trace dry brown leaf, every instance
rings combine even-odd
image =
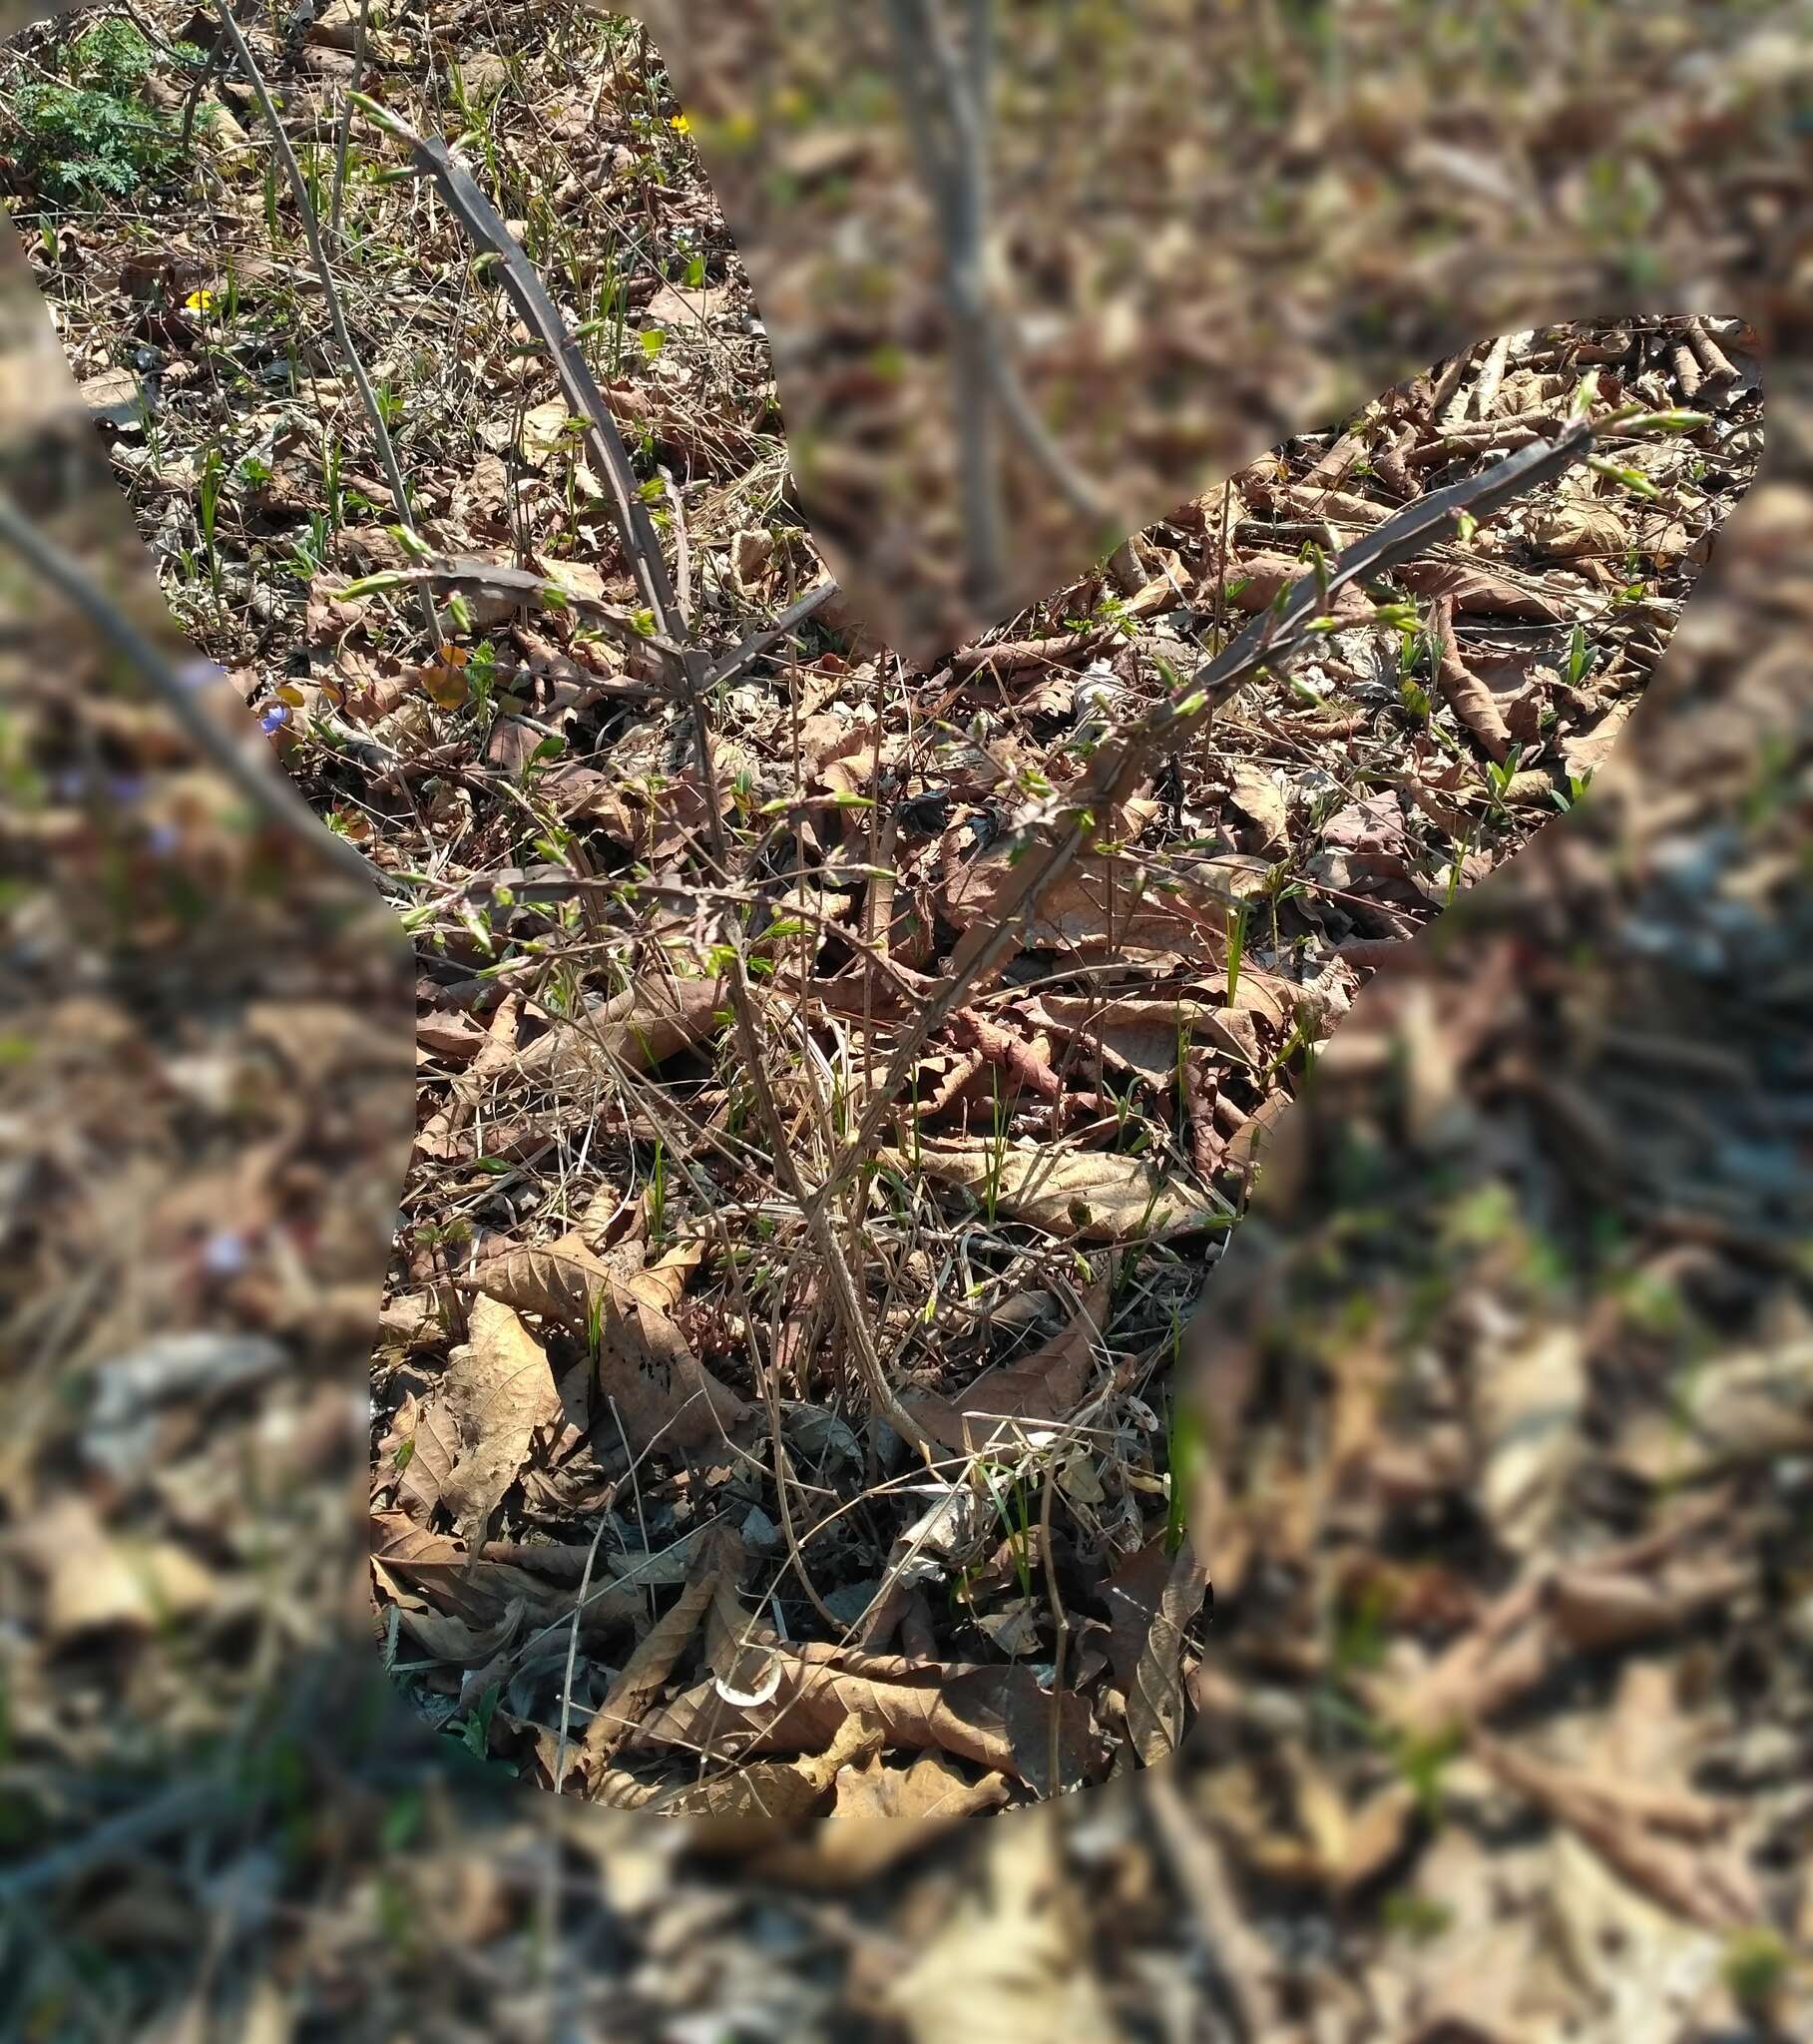
[[[662,1800],[662,1814],[712,1818],[712,1829],[699,1840],[710,1849],[735,1848],[770,1837],[774,1826],[798,1823],[818,1813],[840,1772],[864,1755],[872,1757],[884,1737],[879,1725],[858,1715],[846,1720],[823,1753],[784,1763],[754,1763],[734,1773],[682,1790]]]
[[[495,1079],[512,1068],[517,1062],[517,1036],[524,1003],[521,993],[510,993],[497,1006],[483,1041],[464,1072],[454,1083],[455,1097],[474,1102],[482,1099]]]
[[[1311,571],[1305,561],[1294,556],[1268,551],[1248,552],[1229,568],[1227,598],[1243,612],[1256,613],[1268,609],[1282,590],[1301,582]],[[1371,620],[1372,606],[1364,591],[1350,582],[1333,591],[1329,612],[1346,624],[1362,624]],[[1198,591],[1196,602],[1214,604],[1217,578],[1211,575]]]
[[[447,1371],[428,1403],[438,1422],[450,1426],[460,1445],[452,1468],[440,1483],[440,1496],[462,1534],[475,1540],[501,1499],[526,1466],[535,1430],[558,1419],[561,1403],[546,1353],[509,1305],[480,1295],[470,1308],[468,1341],[452,1350]]]
[[[588,1331],[603,1314],[605,1304],[619,1284],[617,1274],[573,1232],[547,1245],[518,1247],[486,1260],[469,1282],[486,1295],[519,1311],[538,1314],[581,1332]]]
[[[51,1501],[12,1535],[15,1545],[42,1578],[42,1625],[46,1641],[54,1652],[90,1634],[121,1629],[148,1634],[164,1623],[194,1619],[214,1607],[224,1587],[215,1574],[175,1541],[137,1541],[114,1536],[85,1498],[66,1494]]]
[[[1049,1427],[1064,1421],[1081,1401],[1092,1373],[1095,1351],[1112,1295],[1112,1278],[1104,1277],[1091,1290],[1078,1313],[1065,1328],[1023,1360],[984,1371],[959,1398],[948,1400],[928,1394],[906,1396],[902,1401],[938,1443],[956,1453],[974,1453],[998,1437],[1011,1441],[1018,1436],[1012,1421],[1027,1427]]]
[[[691,326],[705,323],[719,311],[732,294],[727,286],[704,286],[684,287],[665,282],[648,302],[643,315],[650,324],[668,326]]]
[[[680,1596],[643,1638],[615,1680],[588,1727],[583,1749],[589,1771],[596,1772],[635,1734],[646,1709],[666,1683],[680,1657],[698,1630],[725,1576],[733,1577],[742,1560],[740,1543],[729,1526],[720,1524],[698,1543]]]
[[[1071,1151],[1045,1146],[1031,1149],[975,1139],[921,1144],[914,1154],[882,1149],[877,1158],[910,1181],[920,1175],[939,1184],[967,1189],[1001,1217],[1027,1222],[1062,1237],[1099,1242],[1122,1242],[1143,1236],[1154,1240],[1226,1225],[1226,1209],[1211,1196],[1141,1160],[1104,1152]]]
[[[1078,1051],[1071,1069],[1091,1073],[1098,1045],[1110,1069],[1135,1072],[1155,1083],[1165,1084],[1175,1076],[1181,1041],[1188,1039],[1192,1008],[1171,1000],[1103,1000],[1082,996],[1048,995],[1023,1005],[1032,1024],[1078,1040]]]
[[[518,1071],[531,1080],[589,1080],[608,1085],[621,1069],[645,1071],[713,1034],[726,1001],[721,981],[707,978],[644,979],[579,1021],[562,1021],[519,1055]]]
[[[712,1683],[701,1684],[677,1698],[639,1728],[634,1742],[642,1748],[806,1752],[824,1746],[847,1717],[863,1713],[881,1724],[891,1746],[944,1752],[1025,1781],[1043,1795],[1090,1778],[1100,1744],[1087,1701],[1071,1692],[1049,1697],[1026,1664],[991,1667],[931,1665],[897,1656],[870,1656],[808,1642],[770,1653],[767,1664],[774,1692],[759,1704],[728,1703]],[[1050,1785],[1053,1715],[1057,1717],[1059,1784]]]
[[[1572,497],[1537,511],[1529,520],[1526,530],[1531,543],[1544,553],[1567,559],[1588,555],[1620,557],[1630,544],[1629,529],[1618,507],[1607,501]]]
[[[1558,598],[1475,567],[1426,559],[1401,564],[1393,571],[1396,579],[1417,596],[1450,600],[1456,610],[1514,618],[1549,625],[1572,623],[1583,598],[1571,593],[1571,603],[1566,605]]]
[[[828,1819],[809,1837],[787,1841],[763,1854],[752,1869],[758,1877],[809,1890],[839,1890],[870,1879],[926,1845],[969,1816],[1001,1805],[1011,1793],[1007,1778],[993,1771],[972,1783],[936,1755],[924,1755],[904,1768],[887,1766],[878,1755],[843,1766],[836,1777],[836,1798]],[[859,1717],[845,1723],[862,1728],[868,1723]]]
[[[958,1898],[942,1926],[886,1988],[886,2006],[916,2044],[947,2044],[958,2038],[982,2040],[1065,2039],[1067,2044],[1120,2044],[1126,2033],[1105,1998],[1084,1924],[1082,1902],[1064,1861],[1055,1812],[1042,1806],[991,1828],[987,1846],[987,1887],[980,1899]]]
[[[401,1625],[432,1659],[468,1667],[484,1663],[514,1641],[527,1613],[527,1601],[519,1596],[509,1602],[502,1617],[490,1625],[479,1629],[458,1618],[434,1610],[423,1600],[404,1593],[394,1597]]]
[[[499,1543],[497,1552],[474,1556],[460,1540],[418,1526],[397,1512],[379,1512],[372,1515],[372,1561],[389,1576],[420,1587],[438,1609],[453,1614],[475,1629],[492,1625],[520,1598],[530,1623],[540,1624],[572,1619],[578,1574],[571,1565],[573,1550]],[[602,1573],[595,1577],[582,1620],[582,1636],[614,1627],[647,1611],[646,1596],[638,1580],[608,1585]],[[544,1570],[544,1557],[554,1556],[556,1565]]]
[[[538,467],[563,448],[576,450],[580,442],[570,433],[571,411],[565,399],[555,399],[530,408],[523,414],[516,438],[516,449],[529,464]]]
[[[416,1038],[419,1049],[450,1062],[463,1064],[470,1060],[487,1040],[487,1030],[476,1018],[463,1012],[440,1010],[417,1016]]]
[[[1260,849],[1288,849],[1288,799],[1273,772],[1253,762],[1239,761],[1232,765],[1231,802],[1258,827]]]
[[[639,1454],[655,1446],[669,1452],[718,1441],[751,1415],[753,1408],[700,1362],[674,1322],[660,1308],[626,1292],[616,1291],[605,1301],[597,1378],[601,1394],[612,1401],[632,1451]]]
[[[439,1398],[419,1400],[412,1397],[398,1414],[394,1428],[381,1447],[381,1453],[396,1455],[406,1442],[409,1453],[403,1461],[397,1487],[398,1500],[412,1515],[426,1521],[443,1498],[459,1451],[458,1433]]]
[[[632,1300],[669,1313],[680,1303],[688,1280],[703,1259],[703,1245],[696,1241],[682,1244],[665,1254],[655,1266],[645,1266],[640,1242],[628,1242],[598,1252],[585,1239],[586,1220],[550,1244],[516,1247],[487,1258],[464,1286],[502,1300],[520,1312],[536,1312],[588,1335],[598,1322],[609,1299]]]
[[[1207,1573],[1186,1534],[1171,1561],[1133,1674],[1127,1698],[1128,1731],[1135,1752],[1145,1766],[1155,1765],[1175,1751],[1181,1733],[1184,1713],[1183,1684],[1184,1635],[1201,1608],[1208,1585]]]
[[[834,1816],[848,1820],[884,1820],[924,1827],[929,1835],[977,1810],[998,1804],[1007,1792],[1004,1777],[989,1773],[973,1784],[936,1756],[924,1756],[905,1769],[886,1767],[877,1754],[863,1764],[846,1766],[837,1777]]]
[[[1198,900],[1182,889],[1159,894],[1135,861],[1126,856],[1092,853],[1077,856],[1039,892],[1031,912],[1023,916],[1025,946],[1087,953],[1108,950],[1120,955],[1178,954],[1197,959],[1216,956],[1225,939],[1225,904],[1205,893]],[[1024,863],[1003,843],[956,867],[941,888],[941,905],[947,918],[961,930],[993,925],[1025,881]],[[1206,879],[1233,889],[1240,873],[1232,859],[1205,872]]]
[[[1459,651],[1453,627],[1454,599],[1446,596],[1434,606],[1432,625],[1439,687],[1463,725],[1497,763],[1504,763],[1510,746],[1510,734],[1492,691],[1468,669]]]
[[[1570,775],[1581,777],[1596,772],[1604,764],[1619,741],[1638,699],[1633,696],[1615,700],[1589,732],[1564,739],[1561,745],[1563,763]]]

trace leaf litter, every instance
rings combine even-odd
[[[1408,1439],[1390,1389],[1345,1369],[1340,1497],[1252,1425],[1236,1495],[1254,1526],[1212,1528],[1217,1620],[1252,1696],[1231,1696],[1189,1612],[1198,1566],[1168,1542],[1162,1374],[1180,1306],[1244,1199],[1249,1155],[1374,966],[1530,835],[1534,802],[1568,807],[1628,717],[1712,530],[1755,460],[1749,337],[1721,321],[1514,335],[1427,378],[1520,420],[1537,381],[1610,355],[1657,406],[1697,396],[1680,364],[1709,341],[1744,366],[1667,458],[1620,448],[1674,496],[1663,516],[1573,487],[1394,577],[1418,623],[1385,629],[1345,592],[1320,655],[1217,721],[1212,744],[1156,775],[1110,840],[1023,928],[1020,949],[939,1045],[939,1087],[999,1029],[1000,1047],[939,1100],[935,1138],[965,1161],[948,1175],[895,1165],[914,1203],[865,1211],[877,1252],[864,1292],[908,1393],[1043,1433],[926,1484],[855,1390],[755,1147],[688,869],[711,798],[771,831],[766,983],[784,1095],[809,1166],[824,1163],[823,1104],[868,1067],[1003,877],[993,846],[1063,751],[1081,669],[1099,658],[1135,706],[1223,605],[1248,615],[1304,569],[1291,516],[1377,518],[1392,502],[1361,454],[1411,433],[1399,459],[1425,484],[1476,450],[1388,396],[1341,432],[1310,436],[1140,541],[1193,578],[1187,610],[1153,598],[1072,634],[1104,592],[1085,583],[910,685],[962,714],[909,736],[857,643],[815,633],[759,675],[723,734],[748,785],[672,797],[679,719],[556,607],[527,622],[506,602],[470,650],[513,707],[486,732],[484,696],[433,692],[405,616],[313,589],[240,645],[232,614],[196,615],[276,704],[275,646],[307,646],[306,711],[348,749],[290,755],[314,793],[395,873],[420,870],[424,1131],[395,1285],[412,1334],[378,1360],[376,1600],[434,1665],[407,1678],[430,1718],[459,1727],[484,1693],[489,1751],[548,1780],[556,1709],[571,1688],[577,1756],[625,1668],[639,1720],[593,1788],[729,1810],[989,1807],[1104,1775],[1116,1750],[1169,1751],[1180,1706],[1284,1747],[1245,1830],[1228,1815],[1220,1849],[1347,1890],[1384,1868],[1427,1818],[1426,1755],[1398,1750],[1410,1782],[1381,1781],[1365,1741],[1329,1767],[1290,1753],[1287,1707],[1318,1656],[1267,1608],[1269,1552],[1331,1584],[1365,1682],[1366,1625],[1449,1647],[1403,1693],[1402,1722],[1439,1739],[1459,1698],[1485,1721],[1531,1698],[1578,1653],[1664,1639],[1751,1580],[1716,1554],[1624,1544],[1557,1569],[1542,1553],[1604,1465],[1642,1484],[1701,1484],[1766,1463],[1805,1430],[1791,1337],[1696,1362],[1585,1459],[1555,1451],[1583,1405],[1599,1429],[1659,1334],[1637,1314],[1634,1357],[1532,1363],[1530,1384],[1455,1414],[1434,1397]],[[1730,1929],[1761,1904],[1741,1878],[1669,1854],[1722,1836],[1704,1810],[1606,1788],[1596,1754],[1536,1760],[1487,1734],[1447,1771],[1453,1806],[1495,1783],[1555,1827],[1559,1870],[1613,1915],[1633,1882],[1677,1915]],[[768,529],[733,460],[760,451],[761,411],[681,422],[674,338],[610,391],[674,453],[700,575],[772,602],[811,567],[797,528]],[[1487,1602],[1439,1565],[1334,1567],[1304,1532],[1336,1511],[1341,1537],[1470,1481],[1467,1420],[1493,1468],[1492,1551],[1533,1571]],[[1102,2014],[1037,1904],[1044,1847],[1018,1843],[983,1912],[1036,1965],[1012,1974],[966,1946],[952,1977],[996,1979],[1015,2020],[1052,2007],[1087,2034]],[[910,1653],[809,1635],[819,1599],[887,1577],[916,1548],[919,1637]],[[569,761],[601,778],[574,864],[550,860],[519,797]],[[877,752],[825,750],[799,785],[784,731],[794,702],[876,719]],[[449,553],[496,552],[473,476],[428,475]],[[1044,1639],[1063,1638],[1079,1689],[1054,1716],[1048,1670],[989,1618],[1048,1602]],[[1172,1187],[1219,1225],[1177,1253],[1116,1189]],[[602,525],[581,536],[604,566],[542,554],[538,570],[605,604],[627,596]],[[760,1567],[717,1536],[758,1501],[808,1545]],[[680,287],[666,323],[733,356],[728,300]],[[864,1540],[805,1500],[834,1466],[881,1517]],[[121,459],[152,507],[181,507],[190,470]],[[225,542],[227,581],[269,536],[254,488]],[[863,804],[881,795],[895,914],[865,915],[883,834]],[[1515,1072],[1511,1083],[1590,1131],[1591,1103]],[[532,1635],[578,1624],[578,1686]],[[100,291],[71,335],[91,351],[120,314]],[[219,400],[192,380],[173,425],[196,436]],[[1230,1944],[1246,2007],[1273,1960]],[[633,1430],[609,1380],[657,1385]],[[691,1783],[634,1755],[673,1736]],[[1054,1156],[1060,1213],[1016,1149]],[[532,468],[564,459],[551,397]],[[100,1603],[102,1627],[159,1608],[123,1594]],[[1180,1881],[1206,1913],[1219,1905],[1200,1858]],[[576,924],[603,947],[548,966]],[[549,912],[551,885],[579,902],[573,924]],[[512,478],[519,511],[553,507]],[[676,1409],[711,1415],[681,1440]],[[193,1571],[178,1604],[209,1604]]]

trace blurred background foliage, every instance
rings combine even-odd
[[[1804,4],[1658,6],[1627,0],[1479,7],[1420,1],[1135,0],[1128,6],[1025,0],[896,0],[863,9],[796,0],[654,0],[647,10],[763,306],[804,509],[881,638],[921,656],[1059,584],[1079,557],[1101,552],[1313,419],[1331,418],[1464,344],[1547,320],[1734,306],[1730,284],[1746,279],[1746,310],[1788,291],[1808,257],[1796,206],[1812,101]],[[977,395],[951,271],[953,237],[907,113],[974,102],[971,177],[986,217],[962,252],[990,308],[989,399]],[[977,555],[978,520],[999,527]]]

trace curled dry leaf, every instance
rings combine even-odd
[[[834,1784],[861,1759],[880,1766],[875,1757],[883,1739],[882,1727],[857,1713],[844,1721],[824,1752],[783,1763],[753,1763],[734,1774],[678,1791],[661,1802],[662,1814],[709,1817],[713,1825],[698,1841],[710,1849],[736,1848],[771,1837],[773,1825],[797,1823],[820,1813]]]
[[[576,1230],[549,1244],[512,1249],[481,1264],[471,1286],[521,1311],[542,1314],[580,1332],[590,1331],[610,1301],[628,1299],[666,1313],[679,1304],[688,1278],[702,1260],[702,1244],[684,1244],[664,1256],[656,1266],[644,1268],[617,1252],[595,1252]]]
[[[937,1755],[923,1755],[905,1767],[889,1766],[878,1752],[870,1751],[838,1769],[830,1819],[808,1837],[788,1840],[761,1855],[753,1870],[757,1875],[798,1889],[837,1890],[871,1878],[924,1847],[969,1816],[1001,1805],[1012,1791],[1005,1776],[991,1771],[972,1783]],[[846,1724],[879,1737],[881,1728],[857,1715]]]
[[[385,1575],[416,1587],[438,1608],[476,1630],[496,1624],[519,1599],[529,1623],[540,1625],[573,1618],[575,1587],[580,1579],[571,1548],[503,1543],[476,1557],[456,1538],[421,1528],[397,1512],[378,1512],[371,1518],[371,1560]],[[582,1620],[582,1634],[622,1623],[646,1612],[646,1597],[637,1581],[617,1584],[595,1575]]]
[[[1460,653],[1453,626],[1454,599],[1446,596],[1434,606],[1433,625],[1438,685],[1463,725],[1498,764],[1506,760],[1511,736],[1491,690],[1470,671]]]
[[[1425,559],[1402,564],[1394,571],[1397,580],[1417,596],[1449,600],[1457,610],[1499,616],[1548,625],[1568,624],[1581,607],[1580,594],[1571,590],[1566,600],[1473,566]]]
[[[680,1596],[644,1637],[618,1675],[588,1727],[584,1743],[585,1762],[593,1773],[602,1768],[633,1734],[644,1711],[666,1683],[680,1657],[699,1629],[724,1579],[733,1575],[741,1563],[741,1547],[732,1529],[721,1524],[697,1543]]]
[[[700,1244],[681,1245],[651,1268],[642,1270],[595,1253],[575,1231],[548,1245],[515,1249],[483,1265],[475,1281],[485,1297],[546,1316],[597,1343],[596,1381],[600,1398],[612,1402],[632,1451],[686,1449],[719,1439],[749,1416],[752,1407],[701,1363],[670,1315],[703,1253]]]
[[[1028,1223],[1058,1236],[1096,1242],[1123,1242],[1144,1237],[1152,1240],[1225,1227],[1229,1217],[1225,1203],[1140,1159],[1110,1153],[1005,1146],[983,1139],[921,1144],[914,1155],[883,1149],[877,1159],[911,1181],[916,1175],[970,1192],[998,1216]]]
[[[518,1074],[530,1080],[586,1080],[608,1085],[620,1070],[647,1071],[714,1033],[726,999],[721,982],[713,978],[643,979],[580,1020],[558,1022],[550,1032],[523,1051],[517,1061]]]
[[[430,1658],[465,1667],[481,1665],[510,1644],[520,1629],[527,1611],[527,1601],[520,1596],[510,1600],[502,1617],[488,1626],[476,1627],[459,1618],[437,1611],[420,1598],[394,1586],[393,1595],[401,1626]],[[373,1564],[382,1574],[382,1564]]]

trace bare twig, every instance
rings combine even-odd
[[[926,194],[940,229],[947,307],[952,321],[953,391],[963,475],[971,599],[987,612],[1003,595],[1006,560],[996,411],[1072,510],[1089,525],[1097,544],[1107,545],[1119,531],[1114,510],[1064,452],[1026,391],[987,284],[986,224],[989,201],[988,156],[993,47],[992,0],[967,0],[967,64],[960,62],[944,32],[936,0],[889,0],[898,70]],[[1136,590],[1142,580],[1132,538],[1123,538],[1109,556],[1110,571],[1125,595]]]
[[[499,281],[526,322],[548,351],[570,406],[588,422],[587,445],[605,475],[620,539],[657,633],[677,640],[680,635],[677,599],[657,533],[614,418],[576,340],[527,257],[484,193],[441,141],[422,136],[367,96],[354,93],[350,99],[377,125],[408,148],[420,171],[431,180],[469,237],[495,260]]]
[[[750,632],[735,648],[717,657],[705,671],[704,682],[708,688],[738,678],[773,644],[797,629],[838,593],[838,585],[827,577],[816,583],[779,614],[772,623]]]
[[[938,223],[947,310],[951,321],[953,398],[962,472],[970,601],[992,610],[1004,583],[1004,547],[999,454],[993,418],[991,358],[998,346],[989,315],[984,241],[987,201],[987,97],[990,68],[989,0],[971,0],[968,75],[945,36],[935,0],[888,0],[899,70],[923,185]]]

